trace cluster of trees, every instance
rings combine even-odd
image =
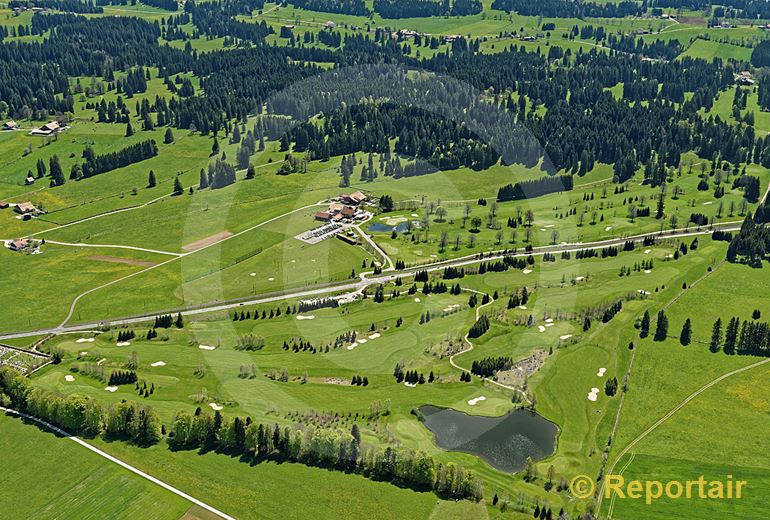
[[[477,321],[473,324],[469,330],[468,335],[469,338],[477,338],[481,336],[489,330],[490,324],[489,320],[487,316],[482,314]]]
[[[113,371],[110,375],[108,383],[111,386],[118,386],[127,384],[136,383],[138,379],[135,370],[119,370],[117,371]]]
[[[527,0],[494,0],[492,8],[509,12],[513,11],[521,15],[554,18],[622,18],[628,16],[640,16],[647,10],[638,3],[626,0],[616,3],[578,2],[568,0],[546,0],[535,3]]]
[[[473,362],[471,368],[471,372],[481,377],[492,377],[497,371],[506,370],[512,366],[514,362],[512,358],[505,356],[500,356],[496,357],[487,357]]]
[[[388,447],[384,449],[363,444],[356,424],[349,431],[331,428],[288,426],[252,422],[250,418],[224,417],[217,411],[213,415],[197,409],[195,414],[180,412],[175,416],[169,442],[172,449],[191,449],[218,450],[231,455],[241,455],[254,460],[292,461],[304,464],[360,474],[373,480],[386,481],[417,490],[432,490],[442,496],[480,500],[483,495],[483,484],[478,478],[453,463],[443,464],[422,452],[404,448]]]
[[[609,306],[602,314],[602,322],[607,323],[614,318],[616,314],[622,310],[622,300],[618,300],[618,301]]]
[[[308,10],[314,11],[345,14],[356,16],[368,16],[372,13],[366,6],[364,0],[291,0],[290,3],[296,7]]]
[[[524,200],[555,192],[568,191],[573,190],[573,179],[572,175],[559,175],[550,177],[548,176],[533,180],[517,182],[515,185],[508,184],[498,189],[497,201]]]
[[[713,352],[723,351],[727,354],[733,354],[763,356],[770,356],[770,327],[768,323],[755,321],[760,317],[759,311],[755,311],[752,321],[746,320],[742,321],[737,317],[732,317],[723,331],[722,318],[717,319],[713,325],[709,348]]]
[[[117,339],[118,342],[123,342],[128,341],[135,338],[136,336],[134,331],[130,329],[128,330],[122,330],[118,332]]]
[[[16,9],[25,8],[30,9],[34,7],[62,12],[84,14],[99,14],[104,12],[98,3],[91,0],[10,0],[7,5],[9,9]]]
[[[0,368],[0,402],[56,425],[71,433],[90,437],[94,437],[104,433],[109,437],[127,440],[144,445],[156,444],[161,438],[161,424],[156,412],[152,408],[139,406],[132,402],[117,403],[106,409],[96,400],[81,395],[73,394],[65,397],[33,387],[28,379],[9,367],[4,366]]]
[[[758,265],[770,255],[770,227],[756,222],[750,213],[745,219],[738,234],[734,236],[730,242],[727,252],[727,259],[731,262],[745,262]],[[763,220],[767,210],[763,207]]]
[[[262,336],[257,336],[251,333],[247,333],[249,334],[239,335],[236,341],[235,350],[242,351],[257,351],[262,349],[265,345],[265,340]]]
[[[87,178],[148,159],[157,155],[158,148],[154,140],[152,139],[133,144],[116,152],[112,152],[102,155],[96,155],[92,147],[88,145],[84,150],[82,156],[84,160],[83,164],[77,164],[73,165],[70,175],[70,179],[80,179]]]
[[[521,289],[514,292],[510,295],[509,300],[507,304],[507,309],[512,309],[521,306],[526,305],[529,299],[529,295],[526,287],[522,287]]]
[[[373,5],[374,11],[382,17],[387,19],[421,17],[444,16],[462,16],[476,14],[482,12],[482,5],[480,0],[453,0],[450,4],[450,0],[375,0]]]
[[[173,326],[180,329],[184,327],[184,320],[182,315],[180,311],[175,318],[170,314],[156,316],[154,322],[153,328],[169,328]]]
[[[368,386],[369,382],[368,381],[368,377],[366,376],[354,375],[351,379],[351,385],[354,386]]]

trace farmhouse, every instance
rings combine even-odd
[[[359,191],[351,194],[342,194],[338,197],[344,204],[348,205],[352,205],[356,206],[363,202],[367,200],[366,195]]]
[[[17,130],[19,129],[19,125],[15,121],[11,120],[6,122],[3,125],[2,130],[6,131]]]
[[[755,81],[752,76],[752,74],[748,71],[742,71],[736,75],[736,82],[741,85],[754,85]]]
[[[15,251],[21,251],[25,249],[30,245],[28,239],[15,239],[7,242],[7,246],[10,250]]]
[[[335,23],[332,21],[328,21],[324,23],[324,28],[328,29],[332,29],[335,27]]]
[[[14,210],[18,213],[23,215],[30,214],[36,214],[40,213],[40,210],[34,206],[31,202],[23,202],[15,205]]]
[[[0,201],[0,209],[6,209],[10,206],[8,202],[4,201]]]
[[[44,136],[48,136],[53,135],[58,133],[63,129],[57,121],[52,121],[40,127],[31,131],[29,135]]]
[[[332,219],[332,215],[330,212],[326,211],[322,211],[320,212],[316,212],[313,217],[317,220],[327,222],[331,220]]]

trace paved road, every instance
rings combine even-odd
[[[503,250],[471,255],[455,259],[434,262],[387,273],[373,277],[363,276],[360,280],[335,283],[320,284],[305,288],[265,294],[252,297],[221,301],[180,308],[160,308],[147,314],[117,317],[107,317],[98,321],[92,321],[74,325],[65,325],[73,314],[77,299],[72,305],[67,319],[59,327],[1,333],[0,340],[30,337],[47,334],[80,331],[106,326],[140,323],[153,320],[156,315],[181,313],[185,316],[195,315],[278,301],[307,297],[325,296],[345,292],[359,292],[369,286],[388,282],[423,270],[431,272],[442,270],[448,266],[462,267],[482,262],[502,259],[505,255],[518,257],[539,256],[548,253],[557,255],[566,252],[573,252],[589,249],[599,249],[610,246],[621,246],[627,241],[632,240],[638,242],[649,236],[654,236],[660,239],[692,237],[709,234],[714,230],[733,231],[740,229],[740,223],[730,222],[688,231],[680,229],[672,231],[656,232],[584,243],[562,244],[537,247],[530,251],[518,251],[514,254]],[[123,279],[119,279],[88,291],[79,297],[99,289],[118,282]],[[176,260],[176,257],[147,269],[156,268]],[[128,278],[144,271],[123,277]]]
[[[46,428],[55,432],[116,464],[183,498],[200,507],[226,520],[236,520],[234,517],[230,516],[178,489],[138,469],[95,447],[81,439],[68,433],[61,429],[45,421],[25,413],[3,407],[0,407],[0,411],[36,422]]]

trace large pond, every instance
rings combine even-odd
[[[394,230],[400,233],[407,231],[408,227],[406,222],[402,222],[394,226],[379,222],[375,222],[368,225],[367,231],[372,232],[390,232]]]
[[[430,405],[424,405],[418,409],[422,415],[425,426],[433,432],[438,445],[447,450],[467,452],[477,455],[499,470],[507,472],[515,472],[524,468],[528,457],[535,461],[551,455],[554,451],[558,429],[556,425],[530,410],[518,409],[499,417],[472,416],[452,409],[445,409]]]

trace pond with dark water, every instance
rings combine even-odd
[[[554,453],[558,427],[538,414],[526,409],[516,409],[503,416],[495,417],[474,416],[455,410],[426,405],[418,408],[426,427],[434,434],[437,445],[445,450],[467,452],[478,456],[499,470],[512,473],[524,469],[528,456],[535,462]]]

